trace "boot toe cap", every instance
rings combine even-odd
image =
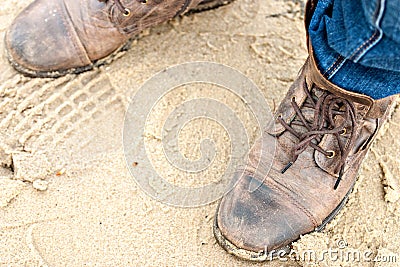
[[[237,248],[250,252],[257,253],[261,252],[268,253],[279,250],[298,238],[302,234],[312,231],[314,226],[306,215],[296,207],[287,196],[249,176],[244,176],[238,183],[221,201],[217,214],[216,223],[220,231],[222,236]]]
[[[85,53],[83,46],[80,44],[72,25],[66,16],[64,7],[57,1],[35,1],[23,11],[17,17],[7,31],[5,38],[5,46],[8,57],[13,66],[26,74],[36,75],[37,73],[58,71],[81,67],[91,63]]]

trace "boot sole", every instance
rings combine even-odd
[[[13,67],[15,69],[26,76],[34,78],[56,78],[70,74],[78,74],[84,72],[89,71],[104,65],[111,63],[116,56],[120,53],[129,50],[131,45],[134,40],[137,40],[141,38],[140,34],[129,39],[126,43],[109,55],[104,58],[95,61],[91,64],[86,66],[76,68],[72,68],[67,70],[51,71],[37,71],[26,68],[16,63],[12,56],[9,54],[6,48],[6,56],[8,60]],[[211,0],[199,5],[196,8],[192,9],[183,15],[188,15],[201,12],[206,11],[220,7],[229,4],[235,0],[219,0],[211,1]]]
[[[274,260],[278,256],[287,255],[291,251],[292,243],[297,241],[298,239],[291,242],[290,244],[280,248],[273,250],[273,253],[269,253],[264,251],[257,252],[244,249],[240,248],[235,245],[224,236],[221,232],[218,226],[217,219],[217,214],[214,219],[213,232],[215,237],[220,246],[224,248],[228,253],[236,256],[243,259],[256,262],[261,262],[269,260]],[[354,183],[343,199],[333,211],[323,220],[322,224],[316,227],[314,231],[307,233],[308,234],[314,232],[319,232],[323,231],[327,224],[333,220],[336,216],[343,208],[347,202],[350,194],[354,187],[355,183]],[[218,207],[217,212],[218,212],[219,208]]]

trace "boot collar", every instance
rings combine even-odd
[[[336,95],[349,100],[363,105],[368,108],[368,113],[365,115],[371,118],[379,118],[383,116],[388,107],[391,103],[397,99],[397,96],[391,96],[383,99],[375,100],[370,97],[366,95],[361,94],[345,90],[335,85],[329,81],[322,75],[317,66],[314,56],[313,48],[309,37],[308,30],[310,22],[315,10],[319,0],[308,0],[306,4],[306,12],[304,22],[305,22],[307,43],[308,50],[309,54],[309,59],[305,66],[309,68],[307,72],[309,77],[318,87],[327,90]]]
[[[375,119],[382,117],[390,104],[397,99],[397,96],[392,96],[377,100],[375,100],[369,96],[349,91],[342,88],[332,83],[326,78],[323,76],[317,66],[316,61],[314,57],[313,49],[310,40],[308,40],[309,54],[309,58],[306,67],[309,68],[307,72],[309,79],[318,87],[350,101],[358,103],[364,106],[368,111],[366,114],[367,117]]]

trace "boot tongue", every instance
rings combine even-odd
[[[314,159],[318,167],[334,176],[338,176],[340,170],[345,161],[341,160],[343,156],[347,157],[355,153],[349,146],[355,144],[350,144],[354,135],[358,130],[358,121],[362,121],[367,111],[361,104],[353,103],[317,87],[313,87],[300,108],[299,106],[300,111],[291,122],[290,126],[298,135],[300,139],[298,142],[301,143],[308,138],[312,138],[311,143],[321,148],[325,153],[315,149],[314,155]]]
[[[348,146],[352,129],[353,127],[350,121],[344,121],[344,118],[338,115],[335,119],[335,125],[341,125],[344,123],[343,132],[344,134],[339,135],[339,140],[335,135],[331,134],[327,134],[323,136],[318,144],[319,147],[328,152],[333,153],[332,156],[327,156],[315,149],[314,155],[314,159],[318,167],[322,169],[330,174],[334,176],[338,176],[340,169],[340,164],[342,156],[339,144],[340,141],[345,151]]]
[[[338,136],[331,134],[324,135],[318,144],[323,150],[333,152],[335,156],[331,157],[328,157],[322,153],[316,150],[314,153],[314,158],[317,165],[326,172],[334,176],[338,177],[341,166],[340,166],[343,155],[341,154],[347,152],[346,156],[347,160],[353,158],[359,151],[363,150],[363,148],[370,140],[377,126],[377,119],[365,118],[368,111],[362,104],[353,103],[356,111],[355,120],[346,119],[342,116],[334,116],[334,124],[338,126],[343,124],[343,130]],[[341,144],[343,152],[340,150],[339,141]],[[352,136],[355,136],[354,141],[351,143]]]

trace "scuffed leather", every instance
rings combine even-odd
[[[322,80],[315,67],[312,56],[309,57],[296,80],[291,87],[277,110],[276,118],[269,125],[261,139],[257,141],[250,153],[248,165],[244,168],[238,170],[236,176],[237,184],[221,201],[217,214],[217,224],[223,236],[237,247],[253,252],[268,251],[281,248],[321,225],[323,221],[340,203],[355,183],[356,177],[362,161],[382,124],[386,119],[390,109],[394,104],[395,96],[381,101],[374,101],[367,97],[353,94]],[[289,123],[293,121],[295,114],[290,103],[294,95],[307,120],[312,120],[314,113],[301,106],[305,103],[304,80],[308,84],[308,88],[317,94],[327,91],[353,102],[356,110],[356,118],[355,125],[343,121],[341,116],[335,117],[335,124],[344,126],[347,130],[346,134],[340,136],[342,142],[350,152],[346,158],[343,176],[338,188],[334,191],[334,186],[338,176],[336,167],[341,158],[340,152],[337,141],[332,134],[325,134],[317,144],[327,151],[332,150],[336,152],[336,156],[331,159],[310,147],[301,153],[293,165],[283,175],[281,172],[291,159],[294,146],[298,141],[295,136],[283,128],[276,119],[279,114]],[[352,145],[348,142],[351,133],[356,134],[356,141]],[[298,131],[306,131],[305,127],[299,127]],[[314,77],[318,77],[316,84]]]
[[[244,167],[239,168],[233,180],[235,186],[223,197],[217,210],[216,223],[222,235],[232,244],[238,248],[253,252],[268,252],[279,249],[318,227],[341,202],[354,184],[362,161],[391,109],[395,104],[397,95],[376,101],[367,96],[344,90],[325,79],[316,66],[311,44],[308,40],[309,57],[292,86],[278,108],[274,118],[268,126],[261,138],[257,140],[249,154],[248,164]],[[301,153],[293,165],[283,175],[282,170],[292,158],[292,151],[298,140],[278,122],[279,115],[290,125],[296,116],[291,103],[293,97],[308,122],[313,120],[313,112],[305,107],[306,97],[304,88],[312,89],[316,97],[327,91],[353,103],[355,110],[355,124],[343,121],[343,117],[337,115],[334,120],[335,125],[343,125],[347,132],[339,137],[349,153],[345,161],[343,178],[335,191],[334,186],[338,176],[337,165],[341,159],[337,138],[330,134],[324,134],[317,144],[326,151],[330,150],[335,151],[336,156],[330,159],[310,146]],[[310,0],[307,4],[305,23],[307,28],[318,1]],[[292,126],[301,134],[306,131],[305,127]],[[351,132],[357,136],[354,143],[349,142]]]
[[[112,0],[36,0],[20,13],[9,28],[6,34],[5,40],[8,57],[14,66],[19,66],[28,73],[61,71],[86,67],[98,60],[106,57],[119,48],[130,38],[145,29],[169,20],[175,16],[196,7],[203,0],[149,0],[145,5],[137,0],[121,0],[122,4],[130,10],[130,15],[126,16],[116,6]]]
[[[11,56],[18,64],[35,71],[39,71],[45,69],[54,70],[87,65],[91,63],[91,60],[86,52],[85,46],[81,41],[70,19],[66,17],[67,11],[63,1],[57,0],[51,1],[39,0],[34,2],[21,12],[10,27],[7,32],[5,40],[8,52]]]
[[[270,251],[286,244],[288,239],[293,239],[298,238],[298,233],[305,230],[310,231],[315,228],[311,220],[307,219],[307,214],[300,212],[295,202],[292,202],[291,197],[279,190],[271,184],[269,185],[261,184],[256,191],[252,192],[249,188],[251,183],[257,183],[253,177],[245,175],[239,179],[239,183],[224,198],[220,205],[218,215],[218,222],[221,232],[238,247],[257,252],[262,251]]]
[[[282,101],[277,110],[275,114],[275,120],[280,116],[287,122],[291,122],[295,115],[295,111],[293,109],[291,105],[292,97],[296,97],[296,103],[301,106],[304,102],[306,98],[306,95],[302,89],[305,87],[305,80],[297,79],[290,87],[285,97]],[[267,127],[267,131],[271,134],[278,135],[282,133],[285,129],[281,124],[277,124],[272,121]],[[304,72],[308,70],[302,68],[300,71],[300,76],[304,76]]]

